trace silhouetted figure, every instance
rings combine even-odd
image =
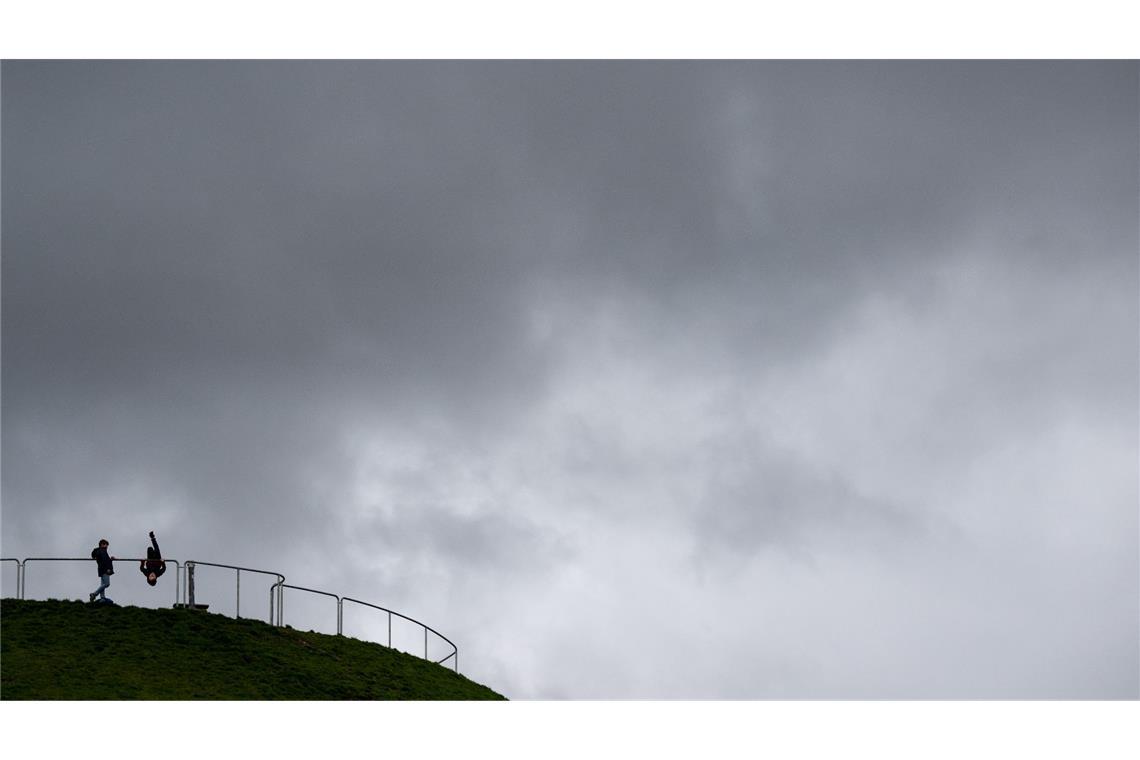
[[[140,560],[139,570],[145,575],[148,583],[152,586],[156,585],[158,577],[164,574],[166,570],[165,562],[162,559],[161,553],[153,531],[150,531],[149,536],[152,546],[147,548],[147,560]]]
[[[114,573],[113,564],[114,557],[108,554],[109,543],[108,539],[101,539],[97,547],[91,551],[91,556],[97,563],[97,571],[101,581],[99,588],[89,595],[89,601],[94,602],[97,596],[104,602],[113,603],[113,601],[106,597],[105,590],[110,586],[110,576]]]

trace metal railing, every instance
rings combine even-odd
[[[278,598],[278,617],[275,625],[282,625],[280,612],[283,606],[280,602],[281,588],[284,584],[285,576],[275,571],[268,571],[210,562],[189,560],[186,563],[187,570],[184,580],[185,585],[183,597],[187,605],[193,605],[191,579],[193,568],[199,565],[227,569],[236,570],[235,603],[235,617],[240,619],[240,584],[242,572],[263,574],[275,576],[277,581],[270,586],[269,620],[270,624],[274,624],[274,601],[275,591]]]
[[[16,598],[22,599],[23,597],[22,583],[23,575],[23,563],[19,560],[15,558],[0,558],[0,562],[12,562],[16,563]]]
[[[336,631],[338,636],[343,636],[343,603],[346,601],[386,612],[388,617],[388,648],[392,648],[392,619],[393,615],[421,627],[424,631],[424,659],[440,664],[454,658],[454,670],[458,673],[458,650],[456,645],[448,638],[426,624],[407,616],[384,607],[348,597],[341,597],[331,592],[318,590],[281,583],[281,587],[331,597],[337,600],[337,612]],[[432,660],[429,655],[429,646],[428,635],[429,631],[452,647],[452,652],[440,660]]]
[[[67,558],[33,557],[18,561],[19,564],[17,598],[24,599],[26,594],[27,563],[32,562],[84,562],[89,563],[95,561],[91,558]],[[175,591],[175,604],[179,604],[179,582],[182,572],[182,565],[177,559],[162,558],[161,561],[174,565],[176,570]],[[124,558],[116,557],[113,561],[130,563],[149,561],[145,558]]]
[[[283,611],[283,601],[284,603],[283,589],[287,588],[310,593],[332,597],[337,600],[337,635],[343,635],[342,630],[342,617],[340,613],[341,607],[341,598],[334,593],[312,589],[286,584],[282,584],[282,604],[281,608]]]
[[[195,604],[192,578],[195,566],[204,566],[234,570],[236,574],[235,595],[235,617],[240,619],[241,572],[275,576],[276,580],[269,588],[269,623],[284,628],[284,588],[331,597],[337,600],[336,635],[343,636],[343,603],[349,602],[378,610],[387,613],[388,627],[388,648],[392,648],[392,617],[395,616],[421,627],[424,631],[424,659],[441,665],[453,659],[454,670],[458,674],[458,648],[451,640],[434,629],[415,619],[384,607],[349,597],[342,597],[330,592],[285,584],[285,576],[277,572],[195,560],[180,561],[162,557],[163,562],[174,564],[176,569],[175,592],[175,604],[191,607]],[[92,558],[57,558],[35,557],[21,560],[13,558],[0,558],[0,562],[14,562],[17,568],[16,589],[16,599],[26,599],[27,562],[94,562]],[[429,632],[451,646],[452,652],[440,660],[432,660],[429,656]],[[147,558],[114,558],[119,562],[145,562]]]
[[[441,664],[454,657],[454,670],[458,673],[458,650],[456,645],[445,636],[429,626],[419,621],[384,607],[344,596],[340,602],[348,601],[388,613],[388,647],[391,648],[391,619],[394,615],[424,628],[425,634],[425,650],[424,659],[428,659],[428,639],[427,635],[429,631],[444,641],[452,647],[452,653],[434,663]],[[341,622],[343,619],[343,610],[341,606],[340,612]]]

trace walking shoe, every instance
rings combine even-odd
[[[89,596],[89,602],[94,602],[95,596],[96,596],[95,593],[90,593]]]

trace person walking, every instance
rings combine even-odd
[[[139,570],[146,576],[147,583],[152,586],[156,585],[157,580],[166,570],[166,565],[162,558],[160,550],[153,531],[150,531],[149,536],[152,546],[147,548],[147,560],[140,560]]]
[[[89,601],[94,602],[97,596],[104,602],[114,603],[112,599],[106,598],[105,591],[110,586],[110,576],[114,573],[113,564],[114,557],[108,554],[109,543],[108,539],[101,539],[97,547],[91,551],[91,556],[97,563],[97,571],[101,581],[99,588],[95,592],[89,593]]]

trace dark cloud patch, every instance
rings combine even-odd
[[[459,514],[444,506],[427,506],[413,502],[396,502],[391,514],[361,520],[355,538],[365,538],[377,553],[398,554],[405,568],[401,571],[405,582],[415,574],[415,569],[433,565],[448,572],[508,576],[513,573],[541,575],[549,572],[552,567],[572,560],[573,553],[554,533],[528,521],[523,516],[498,513]]]
[[[502,245],[495,153],[467,128],[463,105],[441,95],[438,108],[422,102],[400,76],[373,81],[355,69],[301,69],[298,77],[256,66],[98,64],[83,73],[108,90],[103,98],[61,99],[53,82],[76,87],[69,66],[46,64],[8,74],[7,97],[17,99],[26,88],[41,108],[14,109],[6,120],[6,138],[20,147],[5,174],[12,189],[4,235],[10,249],[26,251],[9,274],[12,294],[5,302],[13,393],[20,394],[24,371],[48,376],[45,364],[105,393],[163,379],[187,385],[274,375],[343,392],[368,393],[345,378],[367,377],[395,390],[437,391],[440,401],[471,392],[483,398],[507,376],[517,393],[541,365],[541,357],[516,357],[519,331],[512,250]],[[408,117],[401,101],[412,99],[427,123]],[[422,171],[428,145],[435,173]],[[137,98],[141,91],[164,93],[156,98]]]
[[[895,547],[912,550],[927,532],[925,509],[916,504],[911,510],[860,493],[839,474],[811,466],[790,452],[782,452],[751,441],[722,442],[701,452],[702,470],[709,476],[693,517],[692,533],[699,538],[693,554],[699,567],[704,557],[723,557],[726,550],[740,560],[763,551],[783,551],[795,559],[811,562],[814,554],[834,549],[837,542],[850,552],[875,552]]]

